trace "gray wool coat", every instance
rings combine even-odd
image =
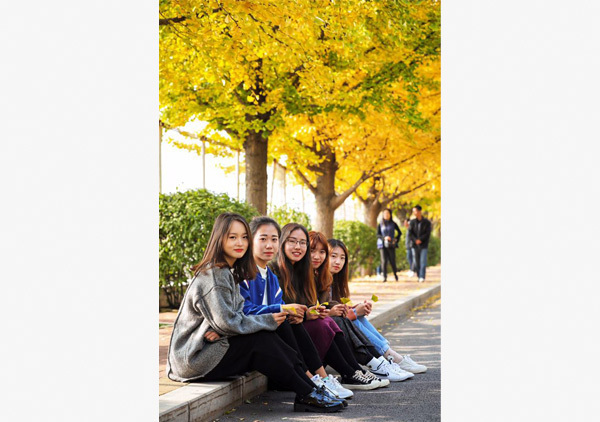
[[[212,268],[204,274],[198,274],[189,285],[183,299],[173,328],[168,355],[166,371],[169,378],[174,381],[187,382],[205,376],[222,360],[229,347],[228,337],[254,333],[262,330],[275,331],[278,326],[271,314],[255,315],[244,315],[243,310],[244,299],[240,293],[239,285],[235,283],[233,276],[228,268]],[[210,328],[222,337],[214,343],[204,339],[204,335]]]

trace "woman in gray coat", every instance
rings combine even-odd
[[[167,362],[167,374],[170,379],[182,382],[201,380],[216,380],[254,370],[258,371],[296,392],[294,411],[334,412],[343,408],[343,402],[329,396],[306,376],[303,366],[294,349],[284,343],[274,331],[286,318],[286,313],[255,315],[244,315],[243,310],[244,300],[240,293],[239,283],[245,279],[254,280],[257,271],[252,252],[251,233],[247,223],[241,215],[233,213],[223,213],[217,217],[202,261],[194,267],[195,275],[184,296],[172,333]]]

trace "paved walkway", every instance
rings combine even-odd
[[[381,332],[389,340],[393,348],[403,354],[410,354],[417,362],[425,364],[428,368],[427,373],[417,375],[408,381],[391,383],[389,387],[370,391],[362,391],[356,392],[348,407],[341,412],[332,414],[300,413],[293,412],[294,392],[268,391],[250,400],[237,408],[218,418],[218,421],[239,421],[270,422],[286,420],[291,421],[317,421],[322,422],[333,421],[337,422],[349,420],[358,421],[436,422],[441,420],[441,374],[440,355],[441,329],[440,320],[441,298],[426,308],[414,313],[411,317],[390,322]]]
[[[416,277],[408,278],[405,271],[399,273],[400,282],[389,281],[394,276],[388,275],[388,281],[385,283],[378,277],[354,279],[350,284],[351,298],[356,303],[365,299],[370,299],[372,294],[376,294],[380,300],[373,307],[383,304],[395,301],[401,298],[409,296],[416,291],[428,286],[441,282],[441,265],[427,268],[427,280],[423,283],[418,283]],[[159,396],[184,385],[170,380],[166,377],[165,370],[168,347],[172,330],[172,325],[177,315],[177,311],[172,311],[168,312],[160,312],[159,318]]]

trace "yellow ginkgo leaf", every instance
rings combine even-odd
[[[292,313],[297,314],[295,307],[288,305],[282,305],[282,310],[290,310]]]
[[[346,305],[351,306],[353,306],[352,301],[348,298],[343,297],[339,299],[341,300],[341,302]]]
[[[377,296],[374,294],[373,294],[371,298],[371,299],[373,302],[377,302],[379,300]]]

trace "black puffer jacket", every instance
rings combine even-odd
[[[411,220],[408,231],[409,243],[411,247],[415,247],[419,246],[422,248],[427,248],[431,232],[431,222],[427,219],[423,217],[419,226],[419,221],[416,219]],[[416,245],[414,241],[420,239],[422,243],[420,245]]]

